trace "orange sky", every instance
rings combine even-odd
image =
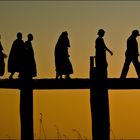
[[[34,36],[33,44],[37,66],[38,74],[38,78],[55,78],[54,52],[54,48],[61,31],[68,31],[71,47],[69,50],[71,61],[73,65],[74,71],[72,78],[87,78],[89,75],[89,57],[95,54],[94,44],[97,34],[98,29],[103,28],[106,32],[106,33],[104,38],[107,46],[114,52],[114,56],[107,55],[109,65],[108,69],[109,77],[119,77],[121,72],[122,66],[124,62],[124,55],[126,47],[126,41],[134,28],[140,30],[140,20],[139,16],[140,10],[140,2],[138,1],[93,1],[19,1],[0,1],[0,32],[2,36],[2,43],[6,54],[8,55],[13,41],[16,37],[17,32],[22,32],[24,41],[27,39],[27,34],[31,32]],[[43,113],[43,123],[46,133],[47,138],[57,138],[56,126],[58,128],[62,136],[65,135],[70,138],[78,138],[78,133],[72,130],[75,129],[81,134],[83,138],[91,138],[91,127],[89,99],[89,90],[53,90],[49,91],[34,91],[34,123],[35,137],[38,138],[39,132],[39,112]],[[139,104],[140,97],[139,90],[132,90],[130,91],[109,91],[111,123],[111,127],[113,134],[111,130],[111,138],[140,138],[139,130],[140,130],[139,118],[140,118]],[[19,107],[19,90],[12,90],[0,89],[0,96],[0,138],[20,138]],[[133,66],[131,65],[128,77],[137,77]],[[6,79],[9,75],[7,70],[4,77]],[[140,46],[140,38],[137,39]],[[6,60],[6,68],[7,66],[7,58]],[[43,133],[41,137],[43,138]]]

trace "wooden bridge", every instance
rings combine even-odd
[[[59,80],[53,79],[49,79],[45,78],[47,79],[33,79],[31,85],[32,83],[32,88],[35,90],[44,90],[42,89],[49,90],[66,89],[73,89],[71,90],[78,89],[90,89],[91,85],[92,86],[94,87],[96,80],[92,79],[92,80],[87,78],[83,79],[84,78],[67,79],[57,79]],[[136,78],[129,78],[125,79],[115,78],[108,78],[107,81],[107,88],[111,90],[115,90],[130,89],[140,89],[140,79]],[[6,79],[0,79],[0,88],[11,89],[20,89],[20,80],[18,79],[10,79],[12,80]]]
[[[33,90],[51,90],[64,89],[62,90],[69,89],[73,90],[76,89],[89,89],[90,91],[90,103],[91,107],[92,129],[92,138],[96,140],[110,140],[110,123],[109,108],[108,93],[108,89],[111,90],[132,89],[140,89],[140,79],[133,78],[125,79],[113,78],[109,78],[105,80],[100,79],[100,80],[96,78],[95,67],[93,67],[93,58],[91,58],[90,63],[90,74],[89,78],[81,79],[76,78],[74,79],[21,79],[0,79],[0,88],[11,89],[19,89],[20,91],[20,111],[21,133],[21,140],[33,140],[34,138],[33,123]]]

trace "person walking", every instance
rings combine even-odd
[[[138,60],[139,53],[138,50],[138,43],[136,39],[139,35],[140,37],[139,31],[137,30],[133,30],[131,35],[130,36],[127,41],[127,49],[125,53],[125,60],[123,68],[121,74],[120,78],[126,78],[129,68],[131,62],[132,62],[135,68],[136,72],[138,76],[139,79],[140,77],[140,64]]]
[[[105,34],[105,31],[103,29],[99,29],[97,35],[98,33],[98,37],[95,42],[96,55],[95,59],[96,63],[96,67],[97,71],[98,72],[97,77],[102,79],[105,78],[106,80],[107,76],[107,67],[108,65],[106,57],[106,51],[108,51],[112,56],[113,54],[113,52],[107,48],[106,44],[105,43],[103,38]]]
[[[64,74],[66,79],[70,79],[70,74],[74,73],[73,72],[73,68],[69,58],[70,56],[68,52],[68,48],[70,47],[70,43],[68,38],[68,34],[67,31],[63,31],[65,32],[62,32],[59,38],[55,47],[55,59],[56,75],[56,79],[60,78],[61,80],[62,78],[62,77]]]
[[[15,72],[20,72],[21,70],[22,65],[23,53],[24,47],[24,43],[22,39],[22,34],[23,33],[19,32],[17,34],[17,39],[13,42],[10,52],[8,60],[8,72],[9,72],[11,73],[9,77],[9,79],[12,79]]]
[[[33,36],[30,32],[27,37],[28,37],[28,38],[24,45],[25,47],[24,46],[23,56],[24,60],[23,58],[21,73],[20,71],[20,77],[23,78],[27,78],[32,79],[32,77],[36,77],[37,75],[37,71],[36,64],[35,60],[34,53],[32,45]]]

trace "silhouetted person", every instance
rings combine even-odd
[[[3,54],[3,47],[1,43],[1,41],[0,42],[0,76],[3,76],[5,72],[5,65],[4,58],[8,57],[7,56],[4,52]],[[1,39],[1,35],[0,34],[0,39]]]
[[[25,46],[24,53],[23,51],[24,58],[22,68],[22,72],[21,70],[20,77],[23,78],[31,78],[37,76],[36,61],[35,63],[34,52],[32,47],[32,43],[31,43],[33,39],[33,35],[32,34],[28,34],[28,38],[24,45]]]
[[[108,67],[106,56],[106,51],[107,51],[112,55],[113,55],[112,51],[109,50],[105,44],[104,41],[103,36],[104,38],[105,31],[102,29],[101,28],[98,32],[98,37],[95,42],[96,54],[96,60],[95,58],[96,62],[96,68],[98,73],[97,77],[98,75],[98,78],[107,78],[107,65]]]
[[[131,36],[128,38],[127,43],[127,49],[125,53],[125,62],[122,70],[121,77],[122,78],[126,78],[126,76],[128,72],[130,63],[132,62],[136,70],[138,76],[140,79],[140,64],[138,60],[139,53],[138,50],[138,44],[136,38],[137,37],[140,35],[138,30],[133,30]]]
[[[68,48],[70,47],[70,43],[68,38],[68,34],[65,30],[65,32],[62,32],[57,42],[55,49],[55,58],[56,74],[56,79],[60,78],[61,79],[62,79],[62,75],[63,75],[67,76],[64,78],[68,79],[70,78],[70,74],[74,73],[73,72],[72,64],[71,63],[69,59],[70,55],[68,53]]]
[[[15,72],[20,72],[21,70],[23,56],[22,56],[24,48],[24,43],[22,39],[22,33],[18,32],[17,35],[17,39],[13,42],[10,52],[8,60],[8,72],[9,72],[11,73],[9,77],[9,79],[12,79]]]

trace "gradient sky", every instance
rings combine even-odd
[[[28,33],[32,33],[34,37],[33,44],[37,66],[38,74],[38,78],[55,78],[54,48],[58,38],[62,31],[68,31],[71,47],[69,49],[70,57],[74,70],[74,74],[70,77],[75,78],[89,78],[89,57],[95,55],[95,41],[98,29],[103,28],[106,32],[105,37],[104,38],[107,46],[114,52],[114,56],[107,55],[109,67],[108,68],[109,77],[119,77],[125,59],[124,55],[126,47],[126,40],[134,29],[140,30],[140,1],[19,1],[0,1],[0,33],[2,36],[2,43],[4,47],[4,52],[8,55],[13,41],[16,39],[16,35],[19,31],[23,33],[23,39],[25,42]],[[43,91],[34,91],[34,124],[35,138],[39,138],[39,125],[40,113],[43,113],[43,123],[47,138],[58,138],[57,131],[58,129],[60,131],[62,138],[68,137],[69,138],[78,138],[78,133],[80,133],[83,138],[91,139],[91,124],[89,98],[89,90],[45,90]],[[128,139],[140,138],[140,120],[139,122],[140,114],[140,91],[138,90],[132,90],[128,91],[126,90],[116,91],[109,91],[111,126],[111,138],[123,138]],[[20,138],[19,98],[19,90],[11,90],[1,89],[0,92],[0,139],[5,138]],[[131,65],[128,77],[137,77],[133,65]],[[7,78],[9,74],[7,71],[7,59],[5,60],[6,66],[6,72],[3,78]],[[137,38],[139,44],[140,46],[140,38]],[[43,138],[43,132],[40,137]]]

